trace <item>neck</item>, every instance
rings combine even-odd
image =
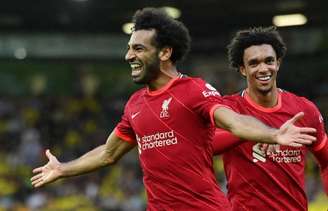
[[[246,90],[250,98],[257,104],[263,107],[270,108],[271,108],[277,105],[278,103],[278,90],[275,86],[272,90],[266,93],[263,93],[258,91],[254,91],[249,88]]]
[[[154,91],[159,89],[163,87],[167,84],[173,79],[177,78],[179,76],[179,72],[177,70],[175,65],[167,65],[161,64],[158,76],[147,85],[149,89],[149,90]]]

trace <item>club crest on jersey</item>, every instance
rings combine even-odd
[[[211,85],[208,83],[206,83],[205,86],[208,90],[204,90],[202,93],[204,97],[217,96],[221,96],[217,90]]]
[[[169,108],[169,105],[172,99],[172,97],[169,98],[163,101],[162,105],[162,109],[160,113],[160,118],[169,118],[170,114],[169,116],[169,110],[168,112]]]

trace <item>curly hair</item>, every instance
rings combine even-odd
[[[137,11],[134,15],[132,20],[134,24],[133,31],[142,30],[149,30],[154,29],[156,32],[154,39],[154,45],[159,49],[166,47],[172,47],[173,51],[171,56],[171,60],[174,64],[178,61],[182,61],[189,51],[190,47],[191,40],[190,35],[188,30],[183,23],[172,18],[166,14],[163,10],[156,8],[145,8]]]
[[[274,25],[269,27],[258,27],[252,28],[245,30],[238,31],[227,47],[228,51],[228,57],[230,65],[233,69],[237,69],[239,72],[239,67],[243,65],[244,50],[249,47],[253,45],[257,45],[268,44],[272,46],[276,53],[278,59],[282,58],[285,56],[287,49],[285,44],[282,38]]]

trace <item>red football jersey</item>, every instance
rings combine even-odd
[[[294,211],[307,210],[307,199],[305,191],[304,174],[305,157],[307,149],[306,147],[297,148],[293,147],[274,145],[266,145],[249,141],[245,141],[223,154],[224,165],[228,184],[228,198],[232,205],[234,211],[249,210],[265,210]],[[267,124],[273,127],[278,128],[286,121],[291,118],[297,113],[303,111],[306,115],[295,125],[307,127],[312,127],[317,129],[317,141],[311,150],[319,150],[327,140],[322,117],[315,105],[303,97],[299,97],[289,92],[279,90],[278,104],[272,108],[266,108],[256,104],[247,94],[245,90],[239,94],[224,97],[224,104],[228,105],[239,113],[253,116]]]
[[[116,135],[126,141],[137,143],[139,152],[140,162],[143,172],[143,177],[148,199],[148,210],[189,210],[231,210],[230,204],[217,185],[212,165],[212,149],[211,142],[215,129],[213,117],[213,112],[221,102],[220,94],[210,85],[198,78],[185,77],[173,80],[160,90],[151,92],[145,88],[138,91],[132,95],[125,107],[124,114],[121,121],[116,128]]]

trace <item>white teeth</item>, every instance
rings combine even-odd
[[[141,65],[139,64],[130,64],[131,68],[134,69],[141,67]]]
[[[259,80],[264,81],[268,80],[272,77],[270,76],[264,76],[262,77],[258,77]]]

